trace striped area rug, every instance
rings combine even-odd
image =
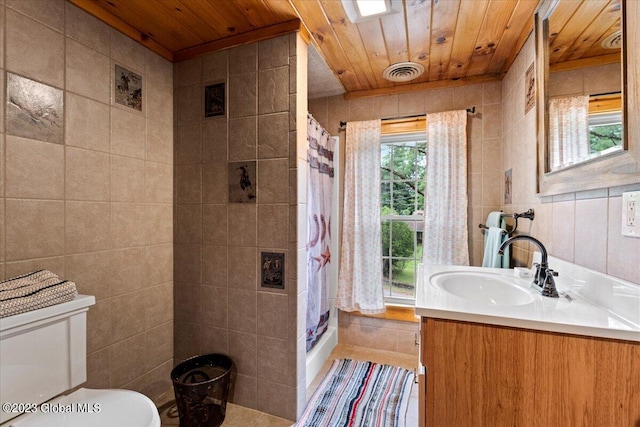
[[[329,371],[310,400],[302,416],[295,426],[300,427],[404,427],[407,408],[415,373],[402,368],[370,362],[366,362],[343,359],[334,361]]]

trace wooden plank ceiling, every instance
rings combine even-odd
[[[592,0],[588,1],[568,0],[562,0],[553,12],[549,21],[549,63],[553,64],[615,54],[620,56],[620,49],[606,49],[602,47],[602,42],[613,33],[621,31],[621,0]]]
[[[256,41],[293,31],[300,30],[317,48],[350,97],[407,91],[422,88],[457,85],[500,78],[506,72],[531,31],[538,0],[401,0],[401,12],[381,18],[355,24],[350,22],[339,0],[68,0],[74,4],[114,27],[170,60],[175,62],[232,46]],[[558,13],[563,21],[553,31],[552,49],[559,49],[553,58],[556,62],[603,54],[598,52],[599,41],[621,24],[613,18],[613,11],[620,6],[620,0],[562,0]],[[414,61],[424,66],[425,74],[407,83],[394,83],[383,79],[382,72],[388,65],[406,61]]]

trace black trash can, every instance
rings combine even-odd
[[[230,358],[222,354],[208,354],[190,358],[179,364],[172,370],[171,374],[181,427],[216,427],[222,424],[225,417],[227,400],[231,383],[231,374],[233,363]]]

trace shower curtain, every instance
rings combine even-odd
[[[333,165],[334,141],[326,131],[312,116],[308,115],[307,149],[308,165],[307,204],[307,269],[307,284],[308,294],[306,324],[306,351],[310,351],[327,329],[330,309],[329,300],[329,291],[331,231],[334,169]]]

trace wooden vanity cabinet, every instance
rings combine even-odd
[[[426,402],[420,405],[421,424],[431,427],[479,427],[520,426],[559,427],[582,426],[607,427],[640,427],[640,342],[613,340],[422,317],[420,363],[426,367]]]

